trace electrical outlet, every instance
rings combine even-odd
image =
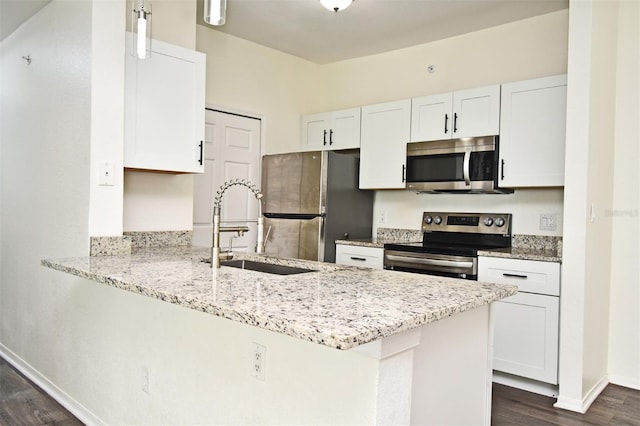
[[[386,211],[381,211],[379,217],[379,223],[381,224],[385,224],[386,222],[387,216]]]
[[[150,395],[150,389],[149,370],[147,367],[143,366],[142,368],[141,366],[141,390],[146,393]]]
[[[556,231],[558,224],[558,214],[540,214],[540,222],[539,229],[547,231]]]
[[[115,186],[115,167],[113,162],[103,161],[98,162],[99,186]]]
[[[259,380],[265,381],[266,359],[266,347],[254,342],[252,346],[251,357],[251,376]]]

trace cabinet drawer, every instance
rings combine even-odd
[[[545,262],[514,259],[487,257],[479,257],[478,262],[478,281],[502,284],[517,285],[520,292],[543,294],[556,296],[560,296],[560,264],[553,262]]]
[[[354,246],[340,244],[336,244],[336,264],[340,264],[352,266],[365,267],[376,269],[383,269],[383,249],[374,247]]]

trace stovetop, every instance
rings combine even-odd
[[[385,244],[384,249],[389,250],[404,251],[408,252],[476,256],[479,250],[511,247],[511,214],[475,213],[458,213],[424,212],[422,221],[423,243],[391,244]]]

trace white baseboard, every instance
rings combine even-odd
[[[4,359],[39,387],[77,418],[85,424],[90,425],[107,425],[103,421],[44,376],[16,354],[0,342],[0,356]]]
[[[534,393],[556,398],[558,394],[558,386],[537,381],[496,371],[494,369],[493,376],[493,382]]]
[[[595,400],[606,387],[609,383],[609,379],[605,376],[598,381],[587,393],[581,400],[573,398],[567,398],[560,395],[554,407],[572,411],[584,414]]]
[[[632,379],[627,377],[615,376],[609,376],[609,383],[636,390],[640,390],[640,378]]]

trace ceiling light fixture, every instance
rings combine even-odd
[[[136,27],[131,31],[135,33],[133,40],[135,44],[134,49],[139,59],[145,59],[147,50],[150,50],[151,36],[151,11],[145,10],[144,4],[144,0],[139,0],[138,9],[132,8],[132,16],[131,25]],[[147,39],[149,42],[149,46],[147,46]]]
[[[353,0],[320,0],[321,4],[326,8],[329,10],[336,12],[343,10],[350,6]]]
[[[225,24],[226,18],[226,10],[227,0],[204,0],[204,21],[209,24],[219,26]]]

